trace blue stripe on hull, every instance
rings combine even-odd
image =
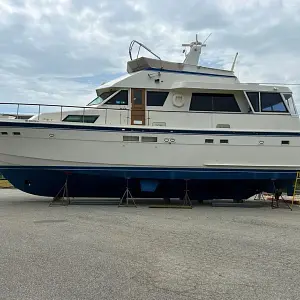
[[[283,137],[296,136],[300,136],[300,132],[288,132],[266,131],[251,131],[209,130],[203,130],[181,129],[170,129],[142,127],[138,128],[128,127],[118,127],[104,126],[90,125],[68,124],[63,122],[59,124],[48,123],[20,122],[10,122],[0,121],[0,128],[3,127],[7,128],[11,127],[16,128],[32,128],[55,129],[67,129],[76,130],[93,131],[126,132],[142,133],[169,134],[201,135],[219,135],[242,136],[278,136]]]
[[[197,199],[224,198],[246,198],[256,193],[257,190],[262,190],[268,192],[273,192],[273,181],[275,181],[277,187],[288,189],[289,195],[292,191],[292,186],[296,175],[296,171],[262,170],[241,170],[207,169],[164,169],[142,168],[98,168],[88,167],[84,168],[72,167],[6,167],[8,168],[1,167],[0,171],[15,187],[28,193],[45,196],[55,196],[63,185],[68,174],[70,196],[79,197],[118,197],[124,192],[125,184],[125,178],[130,178],[131,189],[135,197],[149,196],[152,197],[177,197],[184,191],[184,179],[189,179],[189,189],[193,198]],[[143,191],[143,186],[155,186],[155,190],[149,195]]]

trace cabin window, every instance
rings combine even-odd
[[[115,90],[111,91],[109,91],[101,93],[100,96],[99,96],[93,100],[93,101],[88,104],[88,106],[101,104],[101,103],[117,91]]]
[[[147,91],[147,106],[163,106],[167,98],[169,93],[167,92],[149,91]]]
[[[105,104],[110,105],[128,105],[128,91],[126,90],[122,90],[114,96],[105,103]]]
[[[71,122],[88,123],[93,123],[97,120],[99,116],[97,115],[69,115],[61,121],[66,122]]]
[[[261,111],[264,112],[284,112],[282,113],[288,112],[286,107],[280,94],[278,93],[262,92],[260,93],[261,99]]]
[[[259,93],[257,92],[247,92],[247,95],[253,108],[253,109],[255,112],[259,112]]]
[[[190,107],[190,111],[213,111],[212,101],[212,97],[211,94],[205,94],[193,93],[192,96]]]
[[[240,109],[237,103],[233,94],[223,94],[193,93],[192,96],[190,107],[190,111],[210,111],[231,112],[240,112]]]
[[[1,135],[8,135],[8,133],[6,132],[1,132]]]
[[[281,144],[284,145],[289,145],[290,143],[290,141],[286,140],[281,141]]]

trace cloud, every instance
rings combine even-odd
[[[103,1],[89,0],[85,1],[77,0],[5,0],[0,2],[0,88],[2,97],[7,101],[36,102],[43,103],[86,104],[95,94],[95,89],[102,82],[113,78],[126,71],[126,62],[128,58],[128,45],[132,39],[140,40],[164,59],[179,61],[184,59],[181,49],[181,43],[193,40],[196,32],[203,41],[211,32],[212,34],[201,58],[201,65],[230,68],[235,52],[240,52],[236,72],[241,81],[258,82],[300,82],[299,64],[300,36],[300,3],[295,0],[266,0],[262,1],[254,0],[243,1],[237,0],[189,0],[178,2],[171,0],[162,1],[158,0],[111,0]],[[292,85],[295,95],[300,106],[300,89]]]

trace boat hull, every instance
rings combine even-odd
[[[287,189],[288,194],[292,194],[292,187],[297,171],[300,167],[298,152],[300,148],[300,132],[258,132],[223,130],[174,130],[162,128],[118,127],[46,123],[12,122],[0,122],[1,133],[0,140],[0,172],[17,188],[28,193],[44,196],[56,196],[68,177],[69,194],[74,197],[120,197],[124,192],[127,178],[129,178],[129,186],[134,197],[178,197],[184,194],[186,180],[188,180],[188,188],[191,198],[198,199],[227,198],[243,199],[253,195],[258,191],[273,192],[275,187]],[[282,140],[288,140],[290,145],[282,145]]]
[[[284,172],[276,170],[250,170],[210,169],[164,169],[142,168],[114,168],[110,167],[102,168],[83,167],[79,168],[61,167],[54,168],[40,167],[26,167],[22,168],[18,167],[2,167],[0,171],[16,188],[28,193],[37,195],[55,197],[68,178],[68,190],[71,197],[121,197],[125,190],[126,186],[126,179],[128,179],[130,189],[134,197],[182,197],[184,193],[186,180],[187,179],[188,188],[191,198],[199,200],[208,199],[228,198],[233,199],[245,199],[255,194],[259,191],[274,192],[274,182],[276,188],[280,188],[287,189],[288,194],[292,194],[292,186],[296,174],[290,171]]]

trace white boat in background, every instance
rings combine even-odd
[[[68,189],[71,197],[119,197],[124,191],[125,179],[129,179],[130,189],[134,196],[175,197],[183,194],[186,180],[188,180],[190,196],[194,199],[226,198],[245,199],[260,191],[271,192],[276,188],[285,188],[290,195],[297,171],[300,167],[300,123],[291,91],[288,87],[240,83],[233,70],[225,70],[204,67],[197,65],[203,44],[196,40],[189,45],[190,49],[183,63],[164,61],[142,44],[134,41],[130,45],[130,57],[135,44],[149,51],[155,58],[138,57],[129,61],[127,67],[128,74],[100,86],[96,91],[97,97],[87,105],[82,107],[54,105],[28,104],[37,106],[40,112],[28,120],[12,119],[0,120],[0,171],[15,187],[28,193],[46,196],[55,196],[68,178]],[[41,113],[45,107],[52,108],[53,112]],[[16,103],[18,108],[24,104]]]

